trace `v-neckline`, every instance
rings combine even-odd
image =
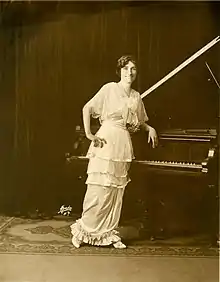
[[[133,90],[131,87],[130,94],[129,96],[128,96],[125,91],[122,87],[122,86],[119,85],[119,83],[116,83],[118,88],[120,92],[122,97],[125,98],[130,99],[132,96]]]

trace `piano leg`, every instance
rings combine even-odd
[[[211,196],[210,203],[210,210],[209,214],[211,214],[210,223],[210,241],[211,245],[216,246],[220,245],[219,244],[220,237],[219,224],[219,199],[218,190],[216,186],[217,185],[209,185],[210,192]]]
[[[218,170],[219,172],[218,166],[218,162],[217,158],[214,158],[209,164],[208,185],[210,193],[210,197],[211,199],[209,200],[210,206],[210,210],[209,214],[211,214],[210,223],[210,241],[213,246],[219,246],[220,237],[219,224],[220,224],[219,219],[219,202],[220,188],[218,184],[219,181],[218,176]]]

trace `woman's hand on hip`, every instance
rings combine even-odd
[[[101,138],[97,136],[92,134],[88,134],[86,137],[94,143],[94,147],[99,147],[101,148],[105,145],[103,144],[107,144],[107,141],[103,138]]]

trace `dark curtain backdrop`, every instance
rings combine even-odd
[[[65,178],[65,152],[71,151],[75,126],[82,123],[81,110],[86,101],[92,97],[104,83],[117,80],[115,73],[116,60],[123,54],[131,53],[137,58],[139,75],[134,87],[142,93],[219,34],[219,3],[189,2],[140,2],[66,3],[54,2],[28,3],[13,4],[2,12],[1,17],[0,46],[1,82],[1,142],[2,146],[1,171],[1,205],[5,210],[47,208],[58,209],[63,202],[73,203],[70,191],[77,188]],[[205,65],[206,60],[219,79],[218,46],[216,45],[210,50],[144,99],[150,121],[158,130],[166,128],[204,128],[216,126],[218,114],[218,97],[216,85],[212,81]]]
[[[11,189],[12,174],[13,152],[14,154],[13,146],[13,142],[15,126],[15,63],[14,33],[14,29],[9,27],[4,29],[1,25],[0,27],[0,92],[0,188],[0,206],[3,210],[5,204],[6,196],[8,196],[8,190]]]

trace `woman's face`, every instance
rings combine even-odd
[[[129,61],[122,69],[121,67],[121,79],[123,82],[131,84],[136,78],[137,72],[137,70],[135,64],[133,62]]]

